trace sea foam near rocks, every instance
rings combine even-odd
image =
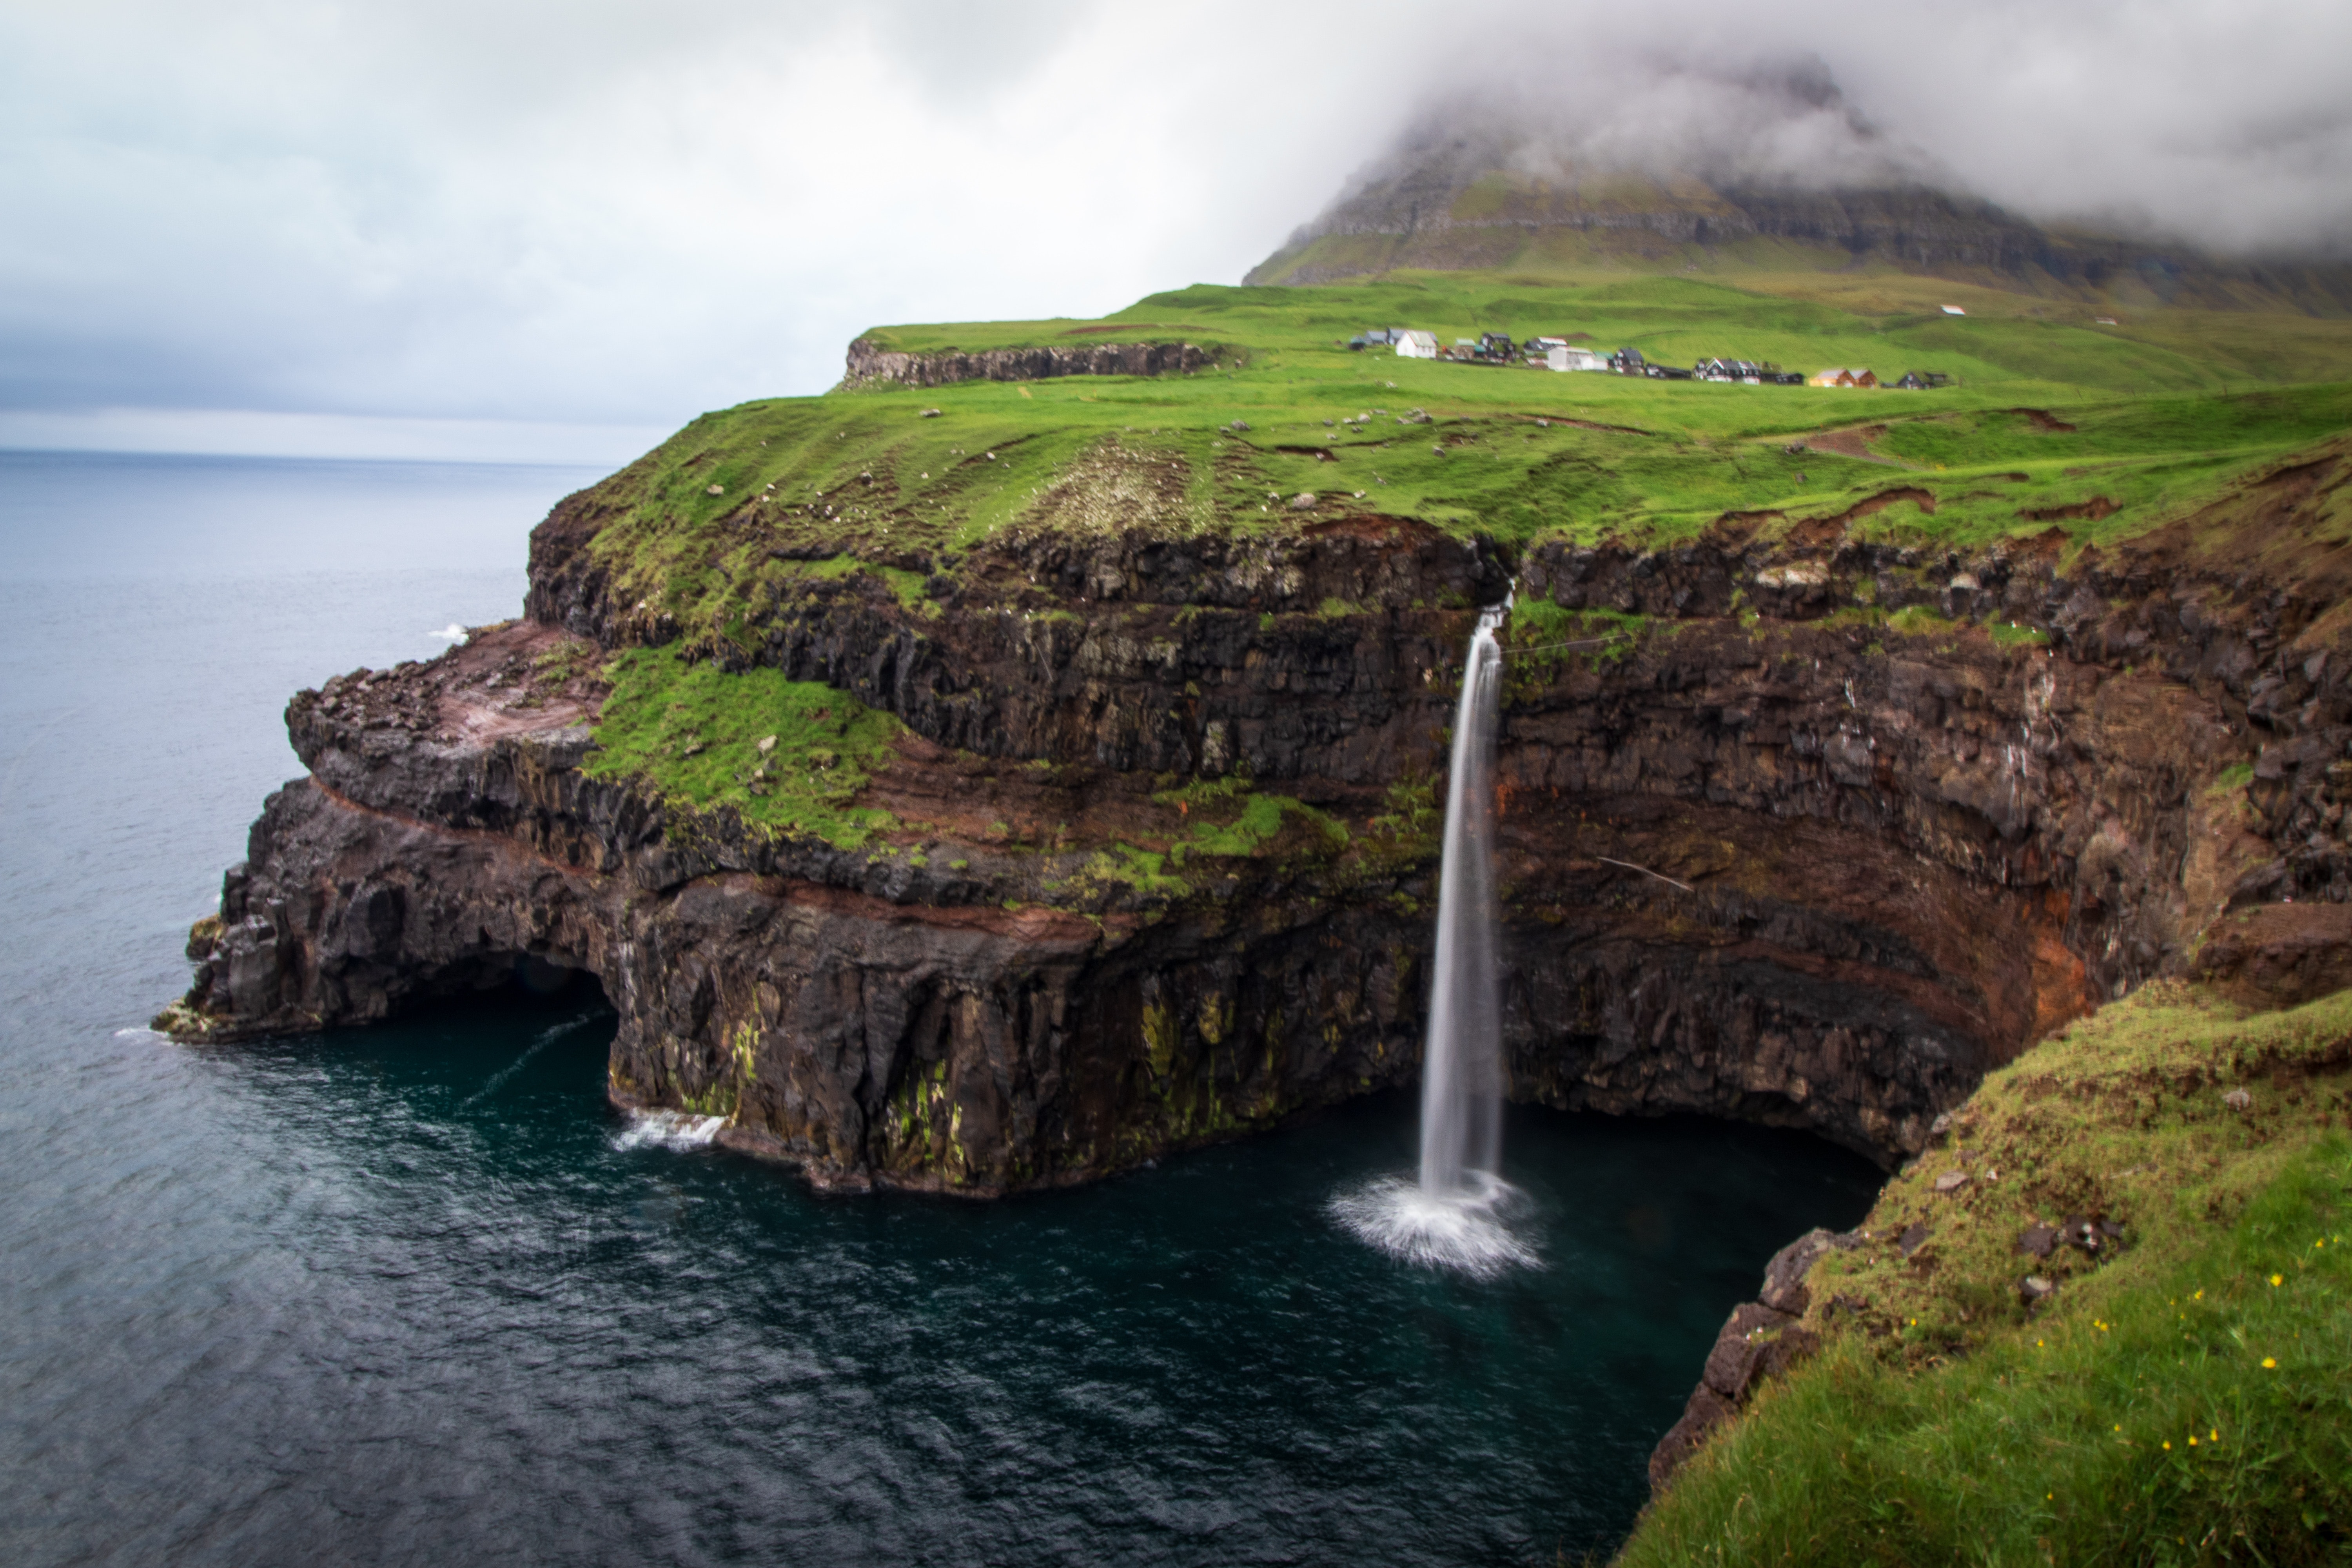
[[[709,1146],[725,1123],[725,1117],[704,1116],[667,1110],[627,1112],[627,1124],[613,1137],[613,1148],[624,1152],[650,1146],[686,1152]]]

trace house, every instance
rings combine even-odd
[[[1499,361],[1507,361],[1512,357],[1514,347],[1513,340],[1505,333],[1489,331],[1482,334],[1478,343],[1481,353],[1486,357]]]
[[[1874,374],[1866,368],[1853,369],[1840,367],[1830,367],[1817,373],[1809,380],[1811,385],[1822,387],[1875,387],[1878,384]]]
[[[1638,350],[1629,347],[1621,347],[1609,360],[1610,368],[1614,372],[1622,374],[1644,374],[1646,366],[1643,357]]]
[[[1400,357],[1434,359],[1438,357],[1438,344],[1433,333],[1416,330],[1395,330],[1392,335],[1396,354]]]
[[[1352,351],[1360,351],[1369,347],[1386,346],[1396,342],[1402,329],[1368,329],[1349,341],[1348,347]]]
[[[1607,358],[1589,349],[1564,345],[1549,347],[1545,359],[1548,369],[1558,372],[1602,372],[1612,368]]]
[[[1893,385],[1902,389],[1927,389],[1945,386],[1950,384],[1950,376],[1940,373],[1920,373],[1913,370]]]

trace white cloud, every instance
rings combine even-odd
[[[1646,49],[1721,60],[1819,53],[1860,109],[1988,195],[2037,212],[2124,211],[2208,236],[2277,244],[2341,232],[2351,131],[2334,78],[2352,51],[2352,11],[2279,3],[1926,8],[1809,0],[1764,10],[1723,0],[1663,0],[1643,9],[1463,5],[1114,6],[1100,0],[973,5],[455,0],[218,0],[201,7],[144,0],[0,0],[0,405],[19,409],[212,408],[611,426],[671,426],[703,407],[830,385],[853,332],[886,321],[1101,312],[1156,289],[1237,277],[1325,201],[1433,93],[1507,75],[1568,95],[1606,95],[1593,62]]]

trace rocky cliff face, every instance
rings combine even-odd
[[[1107,343],[912,353],[887,350],[869,339],[860,338],[849,345],[842,389],[890,384],[926,387],[974,380],[1006,382],[1046,379],[1077,374],[1144,376],[1191,373],[1209,366],[1214,358],[1211,352],[1189,343]]]
[[[856,849],[772,831],[583,771],[603,688],[566,649],[665,643],[677,630],[614,594],[595,554],[593,492],[558,510],[535,537],[530,616],[428,664],[340,679],[291,702],[288,723],[310,774],[272,796],[215,918],[192,938],[196,984],[163,1022],[182,1035],[223,1037],[369,1019],[506,977],[524,959],[593,973],[621,1016],[610,1068],[616,1100],[726,1116],[730,1142],[797,1162],[816,1183],[987,1193],[1081,1180],[1416,1075],[1446,724],[1472,609],[1506,591],[1615,626],[1566,649],[1517,638],[1500,753],[1507,1045],[1518,1098],[1625,1112],[1696,1110],[1805,1127],[1895,1163],[1987,1068],[2100,999],[2188,963],[2199,932],[2228,905],[2352,891],[2339,796],[2352,717],[2327,611],[2340,595],[2334,554],[2226,559],[2202,544],[2210,519],[2059,569],[2054,542],[1958,554],[1771,532],[1769,520],[1734,518],[1673,551],[1545,546],[1520,559],[1393,520],[1333,515],[1277,537],[1038,536],[937,562],[923,610],[863,574],[814,584],[763,608],[754,637],[678,652],[826,682],[906,726],[861,799],[894,813],[894,832]],[[2280,473],[2232,504],[2289,515],[2335,468]],[[1910,636],[1884,616],[1907,605],[1934,613]],[[2242,760],[2254,764],[2243,788],[2208,787]]]

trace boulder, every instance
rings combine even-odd
[[[2190,977],[2210,985],[2231,1000],[2257,1011],[2291,1007],[2352,986],[2352,905],[2325,902],[2263,903],[2234,911],[2216,923],[2190,966]]]

